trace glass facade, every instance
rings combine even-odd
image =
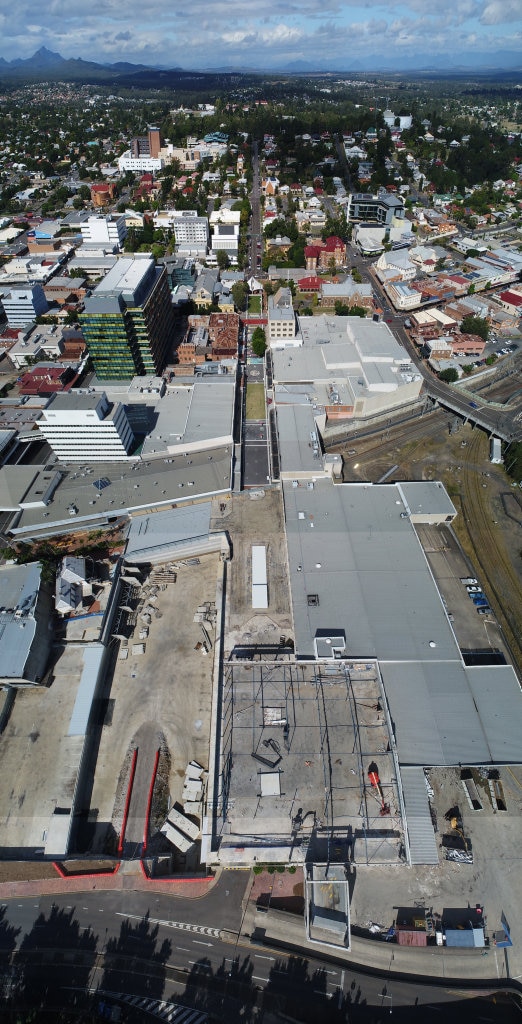
[[[100,302],[100,309],[96,311],[96,303],[91,301],[88,309],[79,317],[86,342],[97,376],[101,379],[129,379],[136,375],[161,374],[170,356],[174,325],[174,314],[165,269],[155,268],[150,287],[141,304],[127,306],[122,296],[111,311],[105,310]]]

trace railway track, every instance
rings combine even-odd
[[[487,594],[510,649],[515,665],[522,671],[522,606],[520,581],[514,569],[500,529],[494,521],[488,486],[484,487],[484,481],[480,467],[484,465],[487,442],[485,435],[480,432],[471,440],[467,452],[466,462],[462,467],[460,500],[462,514],[455,522],[456,532],[462,534],[461,542],[479,569],[487,586]]]
[[[442,434],[447,427],[448,414],[437,408],[433,413],[426,414],[421,418],[403,425],[398,428],[394,426],[389,427],[385,426],[379,430],[379,441],[368,446],[364,445],[364,438],[358,438],[347,443],[328,448],[328,452],[337,452],[346,457],[347,451],[353,451],[353,444],[357,445],[357,456],[351,456],[352,459],[356,457],[360,460],[372,460],[385,458],[391,462],[395,462],[394,449],[416,441],[420,443],[427,439]],[[382,473],[378,472],[376,475],[377,479]],[[410,450],[408,457],[412,456]]]

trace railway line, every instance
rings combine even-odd
[[[487,440],[482,432],[477,432],[469,444],[465,463],[462,467],[460,482],[460,495],[461,513],[454,525],[463,546],[480,572],[487,589],[487,594],[510,649],[515,664],[522,670],[522,609],[520,581],[515,571],[501,531],[493,518],[489,486],[485,486],[480,466],[484,465]]]
[[[422,442],[431,437],[443,434],[447,429],[448,413],[440,409],[436,409],[432,412],[400,424],[389,426],[385,425],[371,435],[367,435],[351,440],[349,449],[347,443],[329,447],[328,451],[341,453],[345,459],[348,451],[352,452],[354,443],[357,447],[356,456],[350,457],[371,461],[385,459],[391,462],[395,462],[394,449],[413,442]],[[376,442],[367,446],[363,443],[367,439]],[[376,473],[376,480],[382,474]],[[378,433],[379,440],[375,441]],[[347,474],[343,477],[347,481]],[[410,450],[408,457],[412,456]]]

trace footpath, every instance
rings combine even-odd
[[[350,950],[308,942],[306,938],[304,918],[275,910],[260,913],[254,903],[249,903],[245,910],[241,931],[243,937],[249,936],[255,945],[261,944],[279,953],[306,952],[315,958],[324,958],[359,971],[378,974],[383,977],[407,979],[415,976],[425,981],[456,984],[479,989],[481,994],[487,989],[506,985],[507,958],[504,949],[490,948],[486,954],[480,949],[448,949],[444,947],[408,947],[376,939],[367,939],[352,935]],[[522,986],[516,981],[511,984],[508,976],[507,986],[522,992]]]

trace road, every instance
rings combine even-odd
[[[266,1009],[306,1021],[378,1021],[387,1019],[392,1009],[399,1020],[440,1021],[442,1013],[447,1020],[505,1022],[518,1019],[518,1010],[503,997],[494,1002],[491,994],[459,991],[455,985],[440,987],[393,976],[393,947],[386,947],[387,969],[382,977],[351,969],[348,963],[324,960],[304,952],[275,949],[261,942],[252,945],[246,935],[241,901],[248,878],[246,872],[225,871],[207,898],[190,900],[140,892],[90,892],[71,898],[44,897],[9,900],[2,905],[0,921],[0,962],[14,992],[19,984],[23,1001],[33,1005],[41,999],[55,1007],[71,1001],[71,992],[81,1007],[87,992],[99,989],[146,997],[150,1004],[143,1005],[138,1017],[127,1007],[128,1021],[149,1019],[155,1000],[178,1000],[210,1013],[215,1020],[261,1020]]]
[[[263,240],[261,225],[260,192],[259,160],[258,141],[253,139],[252,146],[252,166],[253,170],[252,189],[250,197],[251,208],[252,212],[251,217],[251,232],[249,265],[248,270],[250,274],[256,275],[260,269]]]

